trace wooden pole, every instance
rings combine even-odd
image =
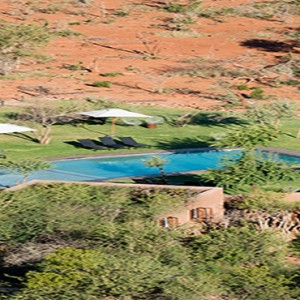
[[[115,135],[115,127],[116,119],[118,118],[115,117],[113,118],[112,119],[112,123],[111,134],[112,136]]]

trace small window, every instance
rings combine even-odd
[[[192,220],[196,220],[201,222],[206,221],[211,221],[213,217],[213,213],[212,208],[208,208],[198,207],[200,208],[195,208],[190,211],[191,213],[191,218]]]
[[[179,219],[175,217],[167,217],[162,219],[161,218],[161,223],[162,227],[167,228],[173,228],[179,225]]]

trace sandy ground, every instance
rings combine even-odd
[[[24,105],[28,99],[43,99],[47,101],[58,99],[80,99],[88,97],[140,105],[159,105],[167,107],[182,107],[196,109],[239,109],[244,106],[235,103],[240,101],[244,105],[268,101],[281,100],[299,102],[299,85],[289,86],[281,83],[290,80],[300,80],[289,69],[292,60],[300,67],[300,50],[299,33],[300,15],[293,15],[293,11],[286,9],[284,14],[279,12],[265,18],[246,17],[242,15],[212,14],[217,10],[223,8],[228,11],[238,8],[244,15],[246,11],[262,12],[252,7],[264,1],[221,0],[210,0],[203,3],[201,11],[211,13],[210,17],[197,17],[194,11],[182,14],[169,12],[163,9],[166,1],[127,1],[105,0],[42,1],[4,0],[0,3],[0,20],[18,24],[34,24],[45,26],[53,32],[63,31],[81,34],[53,38],[47,46],[39,51],[46,59],[22,58],[18,67],[11,73],[3,75],[0,82],[1,98],[5,105]],[[252,87],[259,87],[263,89],[266,100],[248,98]],[[97,81],[110,81],[110,87],[95,87],[90,85]],[[236,87],[246,83],[249,89],[241,91]],[[189,18],[193,20],[193,24],[185,24],[182,20]],[[117,73],[115,77],[103,76],[108,73]],[[235,70],[238,74],[230,74],[230,70]]]

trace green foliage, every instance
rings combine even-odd
[[[7,206],[0,213],[0,226],[1,246],[17,253],[19,248],[27,243],[55,243],[62,246],[77,245],[85,249],[64,248],[47,256],[35,270],[27,273],[24,288],[11,299],[101,299],[107,297],[122,297],[130,299],[164,298],[169,299],[206,299],[207,294],[218,291],[218,279],[203,271],[197,272],[193,271],[189,252],[179,240],[180,232],[171,232],[159,227],[153,216],[171,207],[173,208],[189,197],[183,191],[157,192],[150,190],[100,188],[82,185],[64,184],[55,184],[51,185],[36,186],[29,189],[13,192],[0,193],[1,202]],[[24,263],[32,262],[22,257]]]
[[[300,296],[299,291],[296,290],[292,291],[289,285],[292,283],[292,280],[288,278],[283,274],[272,274],[272,271],[266,266],[256,266],[254,267],[243,266],[239,267],[232,268],[231,273],[223,282],[231,289],[233,296],[243,295],[243,299],[256,300],[267,300],[271,299],[276,300],[283,300],[281,299],[289,300],[296,299]]]
[[[250,187],[273,183],[279,182],[286,182],[294,180],[297,176],[297,172],[293,170],[290,166],[284,163],[276,161],[271,158],[267,159],[264,155],[256,155],[250,152],[244,151],[241,156],[236,160],[229,159],[222,162],[222,168],[218,169],[212,169],[202,174],[201,179],[204,181],[224,188],[226,192],[234,193],[241,190],[246,189],[248,192]]]
[[[83,290],[85,295],[97,297],[136,297],[143,294],[152,294],[159,285],[159,283],[172,275],[172,269],[165,266],[148,254],[140,255],[125,253],[118,253],[118,258],[113,254],[105,254],[98,250],[84,250],[78,249],[66,248],[60,250],[53,254],[49,255],[41,265],[43,272],[28,272],[28,290],[32,293],[37,293],[47,298],[54,297],[51,299],[65,299],[66,296],[80,296]]]
[[[214,230],[206,234],[195,237],[192,242],[191,245],[194,252],[194,259],[199,263],[203,263],[215,272],[225,271],[229,267],[245,265],[246,266],[258,266],[265,265],[269,266],[276,265],[283,262],[287,249],[288,244],[275,233],[270,231],[265,231],[259,232],[251,226],[234,227],[232,226],[225,229]]]
[[[219,138],[212,143],[212,146],[219,147],[240,147],[244,148],[248,150],[252,150],[259,146],[266,146],[272,141],[278,138],[277,132],[270,126],[262,124],[258,125],[254,124],[255,125],[248,125],[240,126],[234,125],[230,127],[226,135]]]
[[[24,300],[57,300],[133,299],[206,300],[212,298],[239,298],[243,292],[247,299],[254,299],[267,300],[263,295],[277,299],[277,294],[284,299],[297,299],[298,295],[295,283],[283,268],[288,243],[270,231],[257,232],[253,227],[232,227],[209,231],[200,235],[186,235],[182,230],[167,230],[158,226],[155,216],[175,208],[181,209],[181,205],[194,194],[181,190],[164,190],[156,191],[152,189],[99,187],[77,184],[46,184],[14,192],[4,191],[0,195],[0,247],[3,251],[3,261],[10,252],[14,254],[10,260],[11,266],[30,265],[32,269],[20,278],[22,284],[13,286],[13,290],[8,290],[7,299]],[[30,244],[38,252],[38,246],[46,247],[55,246],[61,248],[45,255],[41,262],[26,257],[23,247]],[[13,261],[14,255],[20,255],[22,261]],[[264,295],[258,291],[260,285],[264,291]],[[243,279],[237,281],[237,276]]]
[[[298,108],[296,104],[292,102],[273,102],[266,104],[251,106],[246,110],[245,115],[248,120],[253,122],[253,121],[273,126],[277,131],[283,118],[289,118],[294,116]]]
[[[277,299],[298,299],[299,293],[291,277],[285,275],[279,266],[284,265],[284,260],[288,250],[288,243],[279,237],[276,233],[269,231],[257,232],[254,228],[247,226],[242,227],[230,227],[226,229],[215,230],[208,233],[194,238],[191,244],[196,263],[202,264],[204,268],[208,268],[209,272],[220,278],[228,294],[235,299],[258,299],[262,300]]]
[[[145,165],[151,167],[155,167],[159,168],[163,166],[167,163],[167,160],[159,156],[154,156],[150,158],[149,159],[144,161]]]
[[[184,13],[193,12],[197,11],[202,4],[202,1],[193,0],[189,0],[187,4],[180,4],[173,1],[171,1],[164,6],[163,9],[171,13]]]
[[[130,15],[130,12],[122,8],[119,8],[114,10],[114,15],[120,17],[125,17]]]
[[[18,57],[29,56],[33,53],[31,51],[36,49],[38,47],[47,44],[51,36],[44,27],[42,27],[35,25],[19,25],[3,22],[0,25],[0,53],[5,56]]]
[[[125,252],[111,253],[106,253],[98,249],[92,250],[86,250],[69,248],[65,248],[47,256],[43,263],[39,267],[41,271],[34,271],[28,272],[26,286],[22,293],[13,298],[14,299],[53,299],[103,299],[107,297],[117,299],[188,299],[204,299],[208,293],[208,288],[214,291],[217,290],[212,286],[216,281],[208,275],[205,279],[201,276],[192,276],[186,264],[171,265],[170,262],[166,263],[160,261],[157,257],[153,256],[149,253],[139,254]],[[209,279],[213,283],[209,285]],[[193,279],[198,282],[192,282]]]
[[[300,68],[296,67],[295,67],[291,70],[293,71],[293,75],[298,78],[300,78]]]
[[[132,224],[142,218],[144,223],[150,226],[157,215],[163,213],[173,207],[181,207],[186,196],[184,192],[172,193],[163,192],[159,193],[150,190],[140,191],[134,189],[130,192],[125,188],[118,189],[110,188],[101,188],[72,184],[54,184],[52,185],[39,185],[21,191],[0,193],[0,200],[5,210],[1,212],[0,223],[0,236],[5,237],[6,242],[10,240],[19,243],[41,240],[57,235],[74,240],[93,240],[102,241],[104,245],[121,238],[132,231]],[[147,225],[136,225],[138,227],[143,228]],[[134,222],[126,226],[125,222]],[[160,229],[155,235],[159,235]],[[119,223],[121,228],[117,229]],[[128,245],[124,240],[123,244]]]
[[[280,83],[290,86],[296,86],[300,87],[300,82],[299,80],[295,80],[292,79],[288,80],[287,80]]]
[[[238,85],[237,88],[239,90],[247,90],[250,88],[246,85],[248,84],[241,84],[243,85]]]
[[[64,65],[64,69],[65,68],[72,71],[86,70],[86,69],[82,64],[82,62],[78,62],[77,64],[70,64]]]
[[[239,204],[238,202],[237,208],[242,209],[255,210],[271,212],[271,213],[285,210],[289,210],[296,209],[300,207],[300,204],[296,202],[292,202],[292,203],[284,201],[284,198],[286,194],[282,193],[272,192],[258,192],[260,193],[255,193],[245,197]]]
[[[249,94],[249,97],[253,99],[262,100],[266,98],[266,96],[264,90],[260,87],[253,87],[249,89],[253,91]]]
[[[149,167],[153,168],[154,167],[158,168],[160,172],[165,183],[166,183],[166,175],[163,169],[163,166],[169,162],[165,159],[159,156],[154,156],[150,158],[149,159],[144,161],[144,164]]]
[[[111,86],[111,82],[107,81],[96,81],[91,84],[89,85],[96,87],[101,87],[110,88]]]

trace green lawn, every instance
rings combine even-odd
[[[170,149],[181,148],[204,147],[210,146],[208,141],[211,136],[220,134],[226,131],[226,127],[233,123],[241,122],[236,118],[232,117],[222,121],[216,121],[210,118],[213,113],[199,111],[198,117],[188,125],[183,127],[179,127],[175,125],[175,121],[186,111],[175,109],[167,109],[159,107],[143,107],[131,109],[139,112],[164,117],[166,121],[162,124],[158,125],[156,129],[151,129],[141,126],[129,126],[119,122],[116,127],[116,136],[133,136],[138,142],[149,144],[151,148],[139,148],[139,151],[149,151],[149,149]],[[116,150],[101,150],[95,151],[87,149],[76,147],[68,142],[73,142],[80,138],[89,138],[96,139],[100,136],[110,134],[111,128],[111,123],[109,119],[105,125],[96,124],[68,125],[54,125],[52,131],[52,141],[47,145],[41,145],[33,141],[29,137],[34,137],[33,133],[27,133],[18,135],[7,135],[3,134],[0,136],[1,142],[0,148],[4,150],[9,159],[44,158],[51,158],[67,156],[78,156],[89,154],[116,153]],[[271,144],[270,146],[293,150],[300,151],[300,140],[295,137],[300,126],[300,119],[288,119],[283,122],[282,133],[279,140]],[[7,108],[0,113],[2,118],[1,122],[7,122],[16,123],[13,121],[8,121],[3,116],[8,110]],[[123,152],[130,152],[135,151],[138,149],[122,149]]]

